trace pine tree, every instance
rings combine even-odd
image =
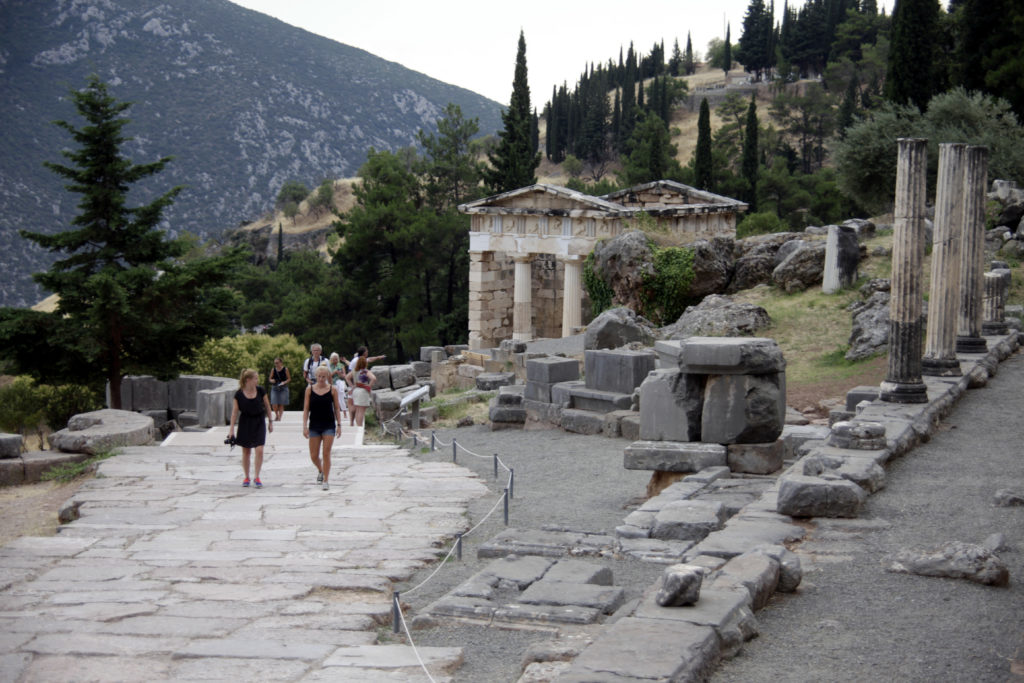
[[[69,182],[66,189],[80,196],[79,211],[70,229],[51,235],[21,230],[21,236],[60,256],[48,271],[35,274],[34,279],[60,299],[46,326],[49,331],[58,330],[67,347],[63,353],[82,359],[75,376],[78,382],[107,381],[111,408],[121,409],[121,379],[127,373],[154,374],[161,378],[173,377],[185,366],[185,354],[210,335],[226,333],[235,297],[223,286],[242,262],[238,251],[227,251],[220,257],[181,259],[192,245],[190,239],[169,239],[159,227],[163,214],[182,188],[174,187],[144,206],[129,207],[127,203],[132,185],[158,174],[171,160],[168,156],[147,164],[134,164],[122,155],[124,147],[133,140],[122,133],[129,120],[123,116],[131,103],[117,101],[98,77],[92,75],[83,90],[70,92],[70,98],[86,125],[77,128],[63,119],[55,124],[68,132],[78,148],[61,152],[72,165],[44,164]],[[54,358],[39,354],[39,348],[52,347],[52,338],[39,339],[30,351],[49,365]],[[0,353],[9,358],[21,355],[1,347]],[[53,370],[44,366],[43,377]],[[0,339],[0,347],[10,338]]]
[[[695,154],[695,183],[698,189],[711,190],[713,174],[712,163],[712,153],[710,115],[709,105],[707,99],[703,97],[700,107],[698,121],[698,136]]]
[[[679,45],[678,38],[676,38],[674,44],[672,54],[669,63],[669,74],[674,77],[676,77],[680,75],[683,68],[684,57]]]
[[[509,107],[502,115],[503,126],[496,149],[488,157],[492,167],[485,174],[485,182],[492,193],[499,193],[509,191],[537,183],[535,172],[541,159],[533,140],[534,115],[531,109],[527,73],[525,34],[521,31],[518,44],[512,94]]]
[[[893,10],[890,51],[885,83],[885,98],[898,104],[912,104],[923,112],[932,96],[935,81],[933,49],[938,41],[939,0],[897,0]]]
[[[758,165],[758,123],[756,107],[756,97],[752,95],[747,114],[745,132],[743,144],[742,169],[742,174],[747,186],[747,193],[744,199],[748,204],[750,213],[756,212]]]
[[[688,31],[686,48],[684,58],[684,71],[686,75],[690,75],[694,74],[696,69],[690,34]]]

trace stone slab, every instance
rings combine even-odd
[[[44,474],[55,467],[67,464],[83,462],[92,457],[89,453],[67,453],[56,451],[31,451],[24,454],[21,460],[23,464],[23,481],[27,483],[33,483],[41,481]]]
[[[725,519],[725,510],[721,503],[698,500],[682,500],[668,503],[656,514],[650,533],[650,538],[683,541],[698,541],[706,537],[710,532],[720,529]]]
[[[687,553],[687,558],[703,554],[727,559],[742,554],[759,545],[778,545],[802,539],[806,533],[802,527],[783,521],[787,518],[782,517],[778,520],[760,519],[745,519],[739,516],[730,519],[725,528],[711,533]]]
[[[715,443],[655,441],[640,440],[627,446],[624,453],[624,468],[630,469],[650,470],[672,472],[698,472],[708,467],[727,465],[727,452],[725,446]]]
[[[579,379],[579,363],[576,359],[557,357],[546,357],[527,360],[526,365],[527,374],[526,379],[530,382],[539,382],[549,384]]]
[[[785,371],[786,363],[781,350],[774,340],[767,338],[745,337],[695,337],[682,340],[679,368],[685,373],[715,375],[728,374],[749,375],[781,373]]]
[[[764,475],[774,473],[782,468],[785,451],[782,439],[764,444],[730,444],[726,445],[727,453],[727,462],[731,472]]]
[[[561,422],[562,407],[556,404],[523,399],[523,407],[526,412],[528,422],[534,422],[546,425],[560,426]]]
[[[766,604],[778,585],[780,576],[780,564],[769,556],[758,553],[746,553],[731,559],[715,574],[710,582],[710,586],[727,590],[740,589],[748,593],[753,611],[761,610]]]
[[[538,605],[522,603],[509,603],[496,608],[493,614],[493,621],[498,622],[521,623],[566,624],[591,624],[597,622],[602,612],[598,609],[574,605]]]
[[[23,445],[23,437],[19,434],[0,433],[0,459],[18,458],[21,454]]]
[[[635,388],[639,386],[650,371],[655,369],[655,354],[648,351],[606,350],[586,350],[584,356],[586,386],[591,389],[623,394],[631,394]]]
[[[863,401],[873,401],[878,400],[880,392],[880,387],[876,385],[862,386],[855,387],[847,392],[845,400],[846,411],[855,411],[856,407]]]
[[[615,539],[611,536],[600,534],[591,534],[583,532],[523,530],[513,528],[504,530],[480,546],[478,550],[478,558],[503,557],[510,554],[525,555],[537,555],[545,557],[554,557],[590,555],[599,555],[614,547]]]
[[[755,375],[719,375],[709,377],[704,390],[700,437],[702,441],[725,444],[734,443],[766,443],[776,440],[781,434],[785,421],[786,401],[784,373]]]
[[[96,454],[113,450],[121,447],[143,445],[152,442],[158,434],[152,419],[134,412],[122,410],[105,409],[72,416],[66,428],[49,435],[49,442],[52,448],[67,452]]]
[[[639,413],[632,410],[630,415],[623,416],[619,423],[620,437],[631,441],[635,441],[640,439],[640,418]]]
[[[575,559],[564,559],[557,562],[544,574],[543,581],[554,581],[611,586],[613,582],[613,577],[611,569],[603,565]]]
[[[860,486],[853,482],[837,476],[809,476],[793,474],[787,474],[780,479],[777,508],[778,513],[798,517],[856,517],[866,500],[867,494]]]
[[[572,388],[569,392],[571,408],[601,413],[611,412],[615,410],[629,410],[632,405],[632,390],[628,393],[621,393],[590,388],[585,386]]]
[[[640,438],[644,440],[665,441],[700,441],[700,430],[704,383],[703,376],[685,374],[677,369],[661,369],[650,372],[640,386]]]
[[[483,391],[494,391],[502,387],[515,384],[515,374],[510,372],[485,372],[477,375],[475,379],[477,389]]]
[[[524,398],[529,400],[548,403],[552,403],[552,383],[541,382],[533,380],[528,380],[524,387]]]
[[[561,411],[560,425],[563,430],[574,433],[586,435],[601,434],[604,428],[604,413],[593,412],[588,410],[566,408]]]
[[[20,457],[18,458],[0,460],[0,486],[10,486],[23,484],[25,480],[24,463]]]
[[[524,590],[518,599],[519,603],[537,605],[568,606],[577,606],[599,610],[605,614],[610,614],[624,603],[624,590],[619,587],[544,580],[534,583]]]
[[[494,585],[514,585],[517,590],[522,590],[542,578],[553,565],[554,561],[540,556],[524,555],[514,555],[502,557],[490,563],[475,576],[485,581],[490,582]]]
[[[585,650],[576,659],[567,673],[559,677],[559,681],[566,680],[589,681],[602,680],[594,675],[613,675],[633,679],[656,681],[690,681],[707,680],[720,655],[718,638],[713,628],[680,621],[672,621],[627,617],[612,624]]]

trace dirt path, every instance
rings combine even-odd
[[[45,482],[0,488],[0,519],[4,520],[0,528],[0,546],[22,536],[53,536],[59,526],[58,513],[61,505],[73,495],[87,478],[81,477],[69,483]]]

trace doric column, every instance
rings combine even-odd
[[[987,351],[987,342],[981,335],[984,261],[984,216],[986,193],[988,150],[982,146],[969,146],[966,150],[964,180],[964,219],[961,254],[961,300],[959,310],[956,350],[962,353],[983,353]]]
[[[513,341],[528,341],[532,339],[532,259],[530,254],[516,254],[512,256],[514,263],[513,320]]]
[[[983,317],[982,330],[982,335],[1005,335],[1008,331],[1008,326],[1004,319],[1005,300],[1008,294],[1008,280],[998,272],[986,272],[983,277],[984,287]]]
[[[927,140],[900,138],[898,142],[898,160],[895,198],[890,311],[890,330],[887,377],[880,385],[880,399],[897,403],[927,403],[927,390],[922,380],[921,371],[922,314],[923,300],[921,283],[923,271],[924,247],[924,213],[926,196]]]
[[[922,362],[922,374],[936,376],[958,376],[962,374],[959,361],[956,355],[956,337],[958,314],[960,303],[960,255],[963,215],[963,167],[967,144],[957,143],[944,143],[939,145],[938,176],[936,194],[933,245],[931,257],[931,277],[925,353]]]
[[[582,324],[582,266],[583,256],[567,256],[562,258],[564,269],[563,304],[562,327],[562,337],[571,336]]]

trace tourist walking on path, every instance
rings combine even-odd
[[[280,421],[283,415],[283,411],[290,401],[290,392],[288,385],[290,382],[290,372],[287,367],[283,365],[283,361],[280,357],[274,358],[274,367],[270,370],[269,381],[271,386],[270,397],[270,403],[275,416],[275,421]]]
[[[258,374],[256,370],[247,368],[241,372],[239,383],[240,387],[234,394],[233,406],[228,435],[229,440],[234,438],[236,444],[242,447],[242,465],[244,474],[243,487],[250,487],[250,464],[251,452],[255,448],[254,477],[255,488],[262,488],[260,477],[267,431],[273,432],[272,414],[269,400],[265,391],[258,383]],[[266,426],[263,421],[265,416],[267,420]],[[237,436],[235,429],[238,424]]]
[[[348,363],[349,375],[345,377],[350,389],[347,399],[350,426],[356,425],[355,414],[355,405],[353,397],[353,393],[355,385],[349,378],[356,369],[356,365],[361,358],[365,359],[367,367],[371,363],[384,359],[384,355],[369,357],[367,347],[364,345],[358,348],[356,354]],[[362,421],[360,421],[358,426],[362,426]]]
[[[354,387],[352,391],[353,408],[352,419],[356,426],[363,426],[365,413],[370,404],[370,391],[377,377],[367,368],[367,359],[365,355],[357,357],[355,369],[349,372],[346,378],[350,385]]]
[[[318,343],[313,343],[310,348],[311,356],[306,359],[303,364],[303,373],[308,385],[313,385],[316,381],[315,371],[318,366],[326,366],[328,363],[327,359],[322,356],[322,346]]]
[[[303,435],[309,440],[309,451],[311,460],[318,470],[317,482],[322,484],[323,490],[328,490],[331,465],[331,451],[336,432],[340,430],[340,404],[337,390],[330,382],[330,369],[326,366],[318,366],[315,371],[316,383],[306,388],[304,400],[303,419]]]
[[[347,384],[345,378],[348,371],[348,363],[347,359],[342,358],[336,353],[332,353],[330,357],[329,367],[331,380],[338,392],[340,406],[342,415],[347,417],[349,413],[347,402]]]

